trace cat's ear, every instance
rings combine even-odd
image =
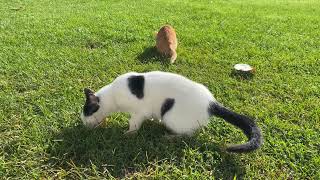
[[[88,88],[84,88],[84,93],[87,99],[90,99],[90,97],[95,96],[93,91],[92,90]]]
[[[86,97],[86,99],[85,104],[83,108],[83,112],[85,116],[89,116],[96,112],[96,110],[97,112],[100,106],[99,105],[99,97],[95,95],[93,91],[88,88],[84,88],[84,93]]]

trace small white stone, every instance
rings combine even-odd
[[[246,64],[236,64],[235,66],[234,64],[234,69],[238,70],[239,71],[243,71],[246,72],[254,70],[253,69],[250,65]]]

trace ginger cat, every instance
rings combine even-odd
[[[176,33],[174,29],[174,28],[169,25],[164,25],[159,31],[156,36],[156,47],[158,52],[166,57],[170,58],[170,63],[174,63],[177,57],[176,48],[177,50],[177,40]]]

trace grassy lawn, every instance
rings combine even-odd
[[[209,178],[238,179],[246,178],[261,179],[316,179],[320,178],[320,37],[320,1],[314,0],[297,1],[291,0],[243,0],[215,1],[159,0],[155,1],[139,0],[71,0],[0,0],[0,177],[5,178],[33,179],[46,178],[132,178],[205,179]],[[223,150],[224,144],[245,142],[246,138],[240,131],[219,118],[212,118],[209,126],[196,133],[193,137],[184,137],[169,140],[165,138],[166,130],[158,124],[147,121],[136,135],[128,136],[122,134],[128,129],[128,114],[115,114],[107,120],[105,127],[92,130],[85,129],[78,116],[84,102],[83,87],[89,87],[96,90],[109,83],[119,75],[131,71],[143,72],[157,70],[175,72],[206,85],[220,102],[234,110],[254,117],[264,133],[264,146],[254,153],[244,154],[230,154]],[[154,32],[167,22],[176,28],[179,44],[176,64],[170,65],[163,63],[153,56],[153,52],[151,47],[155,45]],[[235,63],[247,63],[256,67],[257,71],[253,79],[243,79],[232,75],[231,70]]]

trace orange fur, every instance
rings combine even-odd
[[[174,63],[177,57],[176,48],[177,50],[177,42],[176,33],[174,29],[169,25],[164,25],[159,31],[156,36],[156,46],[159,53],[169,58],[171,63]]]

